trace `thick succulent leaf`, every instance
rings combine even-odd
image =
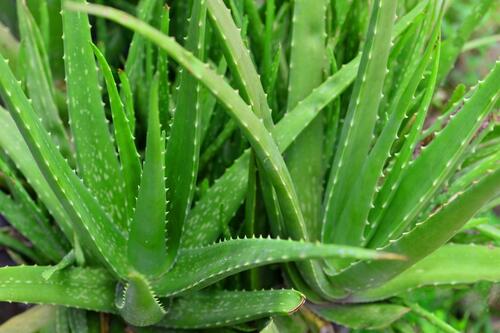
[[[0,59],[0,70],[2,74],[0,78],[0,91],[9,108],[19,130],[22,134],[22,139],[27,145],[36,163],[67,213],[78,235],[87,250],[91,252],[96,258],[100,258],[105,262],[119,275],[123,275],[127,268],[125,257],[125,238],[112,222],[107,214],[66,162],[53,143],[13,75],[4,59]]]
[[[62,244],[58,238],[47,218],[30,196],[26,190],[10,171],[5,169],[6,165],[0,165],[0,170],[4,172],[8,177],[6,182],[13,197],[12,198],[0,191],[0,211],[4,217],[6,217],[10,224],[33,244],[41,252],[43,256],[53,261],[60,260],[65,251]]]
[[[201,116],[202,110],[200,101],[202,85],[187,71],[183,70],[180,76],[180,82],[176,97],[176,106],[169,134],[166,153],[166,186],[168,190],[166,194],[168,203],[167,228],[167,265],[171,265],[174,261],[178,251],[183,227],[194,194],[198,169],[201,140]],[[196,56],[203,60],[205,45],[206,4],[204,0],[194,2],[185,47]]]
[[[119,288],[116,295],[117,299],[115,304],[121,316],[129,323],[136,326],[146,326],[158,323],[166,313],[159,301],[154,295],[145,277],[139,274],[133,273],[127,277],[127,281],[123,289]]]
[[[127,213],[127,221],[131,218],[133,209],[137,195],[137,191],[140,183],[141,169],[140,158],[135,145],[134,138],[131,125],[118,91],[111,69],[104,56],[97,46],[92,44],[93,50],[102,70],[108,93],[113,121],[114,132],[125,183],[127,206],[129,210]]]
[[[17,0],[17,10],[19,21],[19,28],[21,35],[21,39],[26,56],[29,60],[23,63],[25,70],[30,75],[26,75],[28,89],[34,108],[38,113],[42,119],[43,126],[50,132],[54,141],[60,148],[64,156],[71,158],[72,154],[67,135],[62,124],[54,98],[54,89],[52,85],[52,77],[48,63],[48,59],[40,32],[35,21],[26,5],[23,1]]]
[[[361,171],[372,141],[372,136],[378,113],[378,108],[382,95],[383,82],[386,74],[387,62],[391,46],[391,36],[397,2],[390,0],[374,1],[371,17],[370,25],[361,60],[356,81],[340,138],[339,144],[329,176],[324,204],[322,240],[326,242],[335,241],[336,234],[335,230],[339,225],[341,209],[347,202],[350,187],[355,183]]]
[[[41,329],[55,320],[56,307],[49,305],[40,305],[31,308],[11,318],[4,323],[0,325],[0,333],[32,333],[36,332]]]
[[[128,124],[129,124],[132,135],[135,133],[135,127],[136,119],[134,105],[134,100],[131,85],[128,76],[126,72],[118,69],[118,73],[120,81],[120,91],[123,96],[123,100],[124,106],[127,116]]]
[[[165,131],[169,128],[170,114],[170,92],[169,69],[168,55],[163,49],[158,50],[157,61],[158,89],[159,112],[160,116],[160,122],[164,131]],[[160,21],[160,31],[166,35],[169,35],[170,23],[170,7],[166,4],[162,9]]]
[[[472,283],[483,281],[500,282],[500,248],[494,247],[475,245],[466,245],[450,244],[439,249],[393,279],[379,287],[354,294],[349,300],[356,302],[370,302],[387,298],[401,294],[413,289],[426,286],[449,285]]]
[[[396,155],[395,160],[389,172],[384,181],[382,187],[377,194],[374,201],[373,208],[370,212],[368,218],[370,230],[367,231],[370,236],[375,230],[380,221],[382,214],[389,203],[392,199],[405,171],[409,164],[409,162],[412,158],[415,146],[419,143],[419,136],[425,121],[427,113],[433,94],[436,81],[437,66],[440,58],[437,53],[434,57],[432,73],[425,85],[425,92],[422,100],[416,112],[413,124],[409,132],[405,135],[402,147]]]
[[[397,94],[388,111],[389,117],[381,133],[363,165],[361,172],[356,183],[351,186],[351,192],[344,207],[338,209],[342,210],[338,223],[339,227],[335,232],[334,238],[335,243],[346,244],[357,246],[363,244],[363,234],[373,199],[377,189],[377,184],[394,142],[397,137],[399,129],[410,108],[415,93],[426,68],[434,55],[434,70],[431,74],[430,84],[427,88],[424,108],[427,108],[432,96],[439,59],[439,50],[434,52],[435,44],[439,30],[436,28],[425,53],[421,55],[417,52],[412,59],[408,70],[401,84],[401,88]]]
[[[391,201],[381,217],[381,221],[373,237],[369,242],[369,246],[374,248],[384,245],[390,239],[400,236],[405,229],[412,224],[416,216],[436,192],[455,168],[466,150],[468,144],[483,121],[485,117],[492,109],[500,95],[497,84],[500,79],[500,63],[497,63],[485,80],[479,84],[470,98],[465,99],[462,107],[445,128],[420,154],[407,169]]]
[[[341,325],[354,329],[381,329],[387,327],[407,313],[410,309],[401,305],[386,303],[375,303],[373,304],[347,305],[319,306],[312,306],[312,310],[317,314],[323,318]]]
[[[124,195],[124,183],[109,130],[102,103],[97,70],[91,45],[91,38],[88,18],[86,14],[67,11],[63,9],[63,19],[66,79],[70,125],[76,148],[78,171],[80,176],[113,221],[124,230],[126,226],[127,206]],[[77,0],[83,4],[84,0]]]
[[[300,0],[294,2],[293,16],[292,20],[293,24],[291,46],[287,109],[291,110],[317,87],[322,83],[326,63],[326,28],[327,0],[318,0],[312,7],[308,0]],[[286,153],[286,161],[298,195],[301,209],[304,216],[311,240],[318,240],[321,230],[320,220],[321,212],[321,203],[323,192],[323,179],[324,167],[323,162],[324,118],[320,116],[315,118],[298,136]]]
[[[166,203],[165,194],[165,137],[161,132],[158,103],[157,79],[153,84],[149,114],[145,159],[142,177],[133,218],[130,225],[127,247],[127,254],[130,265],[139,272],[147,276],[156,276],[168,270],[165,228]]]
[[[435,212],[426,220],[417,224],[413,229],[405,233],[399,238],[391,242],[382,249],[386,251],[396,253],[406,256],[407,260],[395,262],[380,262],[370,261],[360,262],[355,264],[331,278],[333,283],[343,286],[347,291],[354,293],[374,288],[379,286],[398,275],[442,246],[457,233],[482,206],[500,194],[500,170],[497,170],[484,178],[466,191],[452,199]]]
[[[75,250],[72,250],[66,254],[56,265],[52,266],[48,269],[42,274],[45,279],[50,279],[55,272],[62,270],[74,264],[76,260],[76,257]]]
[[[128,54],[125,65],[125,72],[127,73],[130,80],[132,91],[135,91],[143,78],[144,72],[143,64],[145,55],[145,41],[144,37],[137,33],[135,33],[130,44],[130,48]],[[154,11],[157,0],[141,0],[137,6],[137,15],[142,21],[149,22],[152,18],[154,14]]]
[[[171,305],[168,312],[160,324],[162,326],[176,328],[199,328],[218,327],[241,323],[255,319],[277,315],[287,315],[293,313],[304,303],[304,299],[303,295],[296,291],[290,290],[272,290],[270,291],[209,291],[194,293],[184,298],[179,298],[174,300]]]
[[[47,281],[42,275],[50,266],[13,266],[0,268],[0,300],[5,301],[34,303],[53,304],[104,312],[114,312],[113,304],[115,284],[111,276],[102,269],[80,268],[73,268],[57,272]]]
[[[215,282],[227,276],[252,268],[278,262],[285,262],[308,259],[333,258],[380,259],[398,259],[398,257],[387,253],[382,253],[358,248],[284,240],[259,238],[257,239],[242,239],[226,241],[205,247],[182,249],[175,265],[170,271],[152,283],[153,288],[159,296],[170,296],[193,289],[199,289]]]
[[[57,197],[44,177],[28,147],[10,115],[7,111],[0,107],[0,122],[2,125],[0,132],[0,147],[4,150],[37,193],[40,199],[63,231],[68,240],[72,240],[73,234],[72,227],[70,223],[70,219]]]
[[[267,103],[267,98],[261,83],[260,78],[253,63],[249,52],[242,39],[240,30],[236,25],[232,18],[231,13],[222,0],[207,0],[207,7],[209,15],[224,51],[225,57],[228,62],[231,72],[237,80],[241,92],[245,100],[249,103],[256,115],[264,121],[265,125],[268,129],[272,129],[272,124],[271,111]]]

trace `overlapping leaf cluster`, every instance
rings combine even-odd
[[[32,312],[33,318],[47,312],[46,330],[81,332],[100,327],[155,326],[160,330],[222,328],[251,331],[267,325],[265,318],[294,312],[308,299],[302,315],[293,323],[276,317],[263,331],[295,329],[330,321],[356,328],[377,328],[389,325],[411,310],[444,330],[455,330],[419,306],[397,296],[424,286],[500,280],[498,248],[447,243],[464,228],[473,226],[498,242],[498,230],[477,217],[498,203],[500,192],[498,125],[498,62],[487,76],[468,91],[457,89],[446,108],[432,126],[424,125],[432,109],[432,98],[466,41],[459,34],[441,42],[440,28],[444,10],[438,1],[422,1],[413,6],[393,0],[373,0],[369,9],[356,1],[267,1],[262,5],[246,0],[141,1],[135,6],[121,0],[115,3],[125,11],[79,1],[32,2],[16,0],[20,43],[6,33],[0,61],[0,166],[1,172],[0,213],[32,246],[20,241],[7,229],[0,234],[0,244],[7,245],[16,261],[38,264],[0,268],[0,300],[59,305],[55,310],[46,307]],[[459,33],[467,36],[492,6],[492,1],[482,0],[476,6]],[[114,314],[99,318],[87,310]],[[134,31],[129,38],[119,25]]]

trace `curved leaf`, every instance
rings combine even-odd
[[[353,329],[381,329],[387,327],[407,313],[410,309],[401,305],[385,303],[377,303],[373,304],[349,305],[317,306],[313,306],[311,307],[314,312],[323,318]]]
[[[202,328],[226,326],[265,317],[276,315],[286,315],[294,312],[303,304],[304,299],[303,295],[296,291],[290,290],[273,290],[271,291],[211,291],[194,293],[184,298],[175,299],[170,307],[169,311],[160,324],[162,326],[176,328]]]
[[[476,245],[460,245],[446,245],[383,285],[377,288],[367,290],[353,295],[350,300],[357,302],[363,302],[374,301],[392,297],[410,290],[426,286],[449,285],[472,283],[483,281],[500,282],[500,248]]]
[[[54,273],[52,277],[48,280],[43,277],[43,273],[51,266],[14,266],[0,268],[0,300],[4,301],[36,303],[55,304],[78,308],[104,312],[115,312],[113,305],[115,284],[111,276],[105,271],[101,269],[81,268],[76,268],[68,269]]]
[[[177,262],[171,270],[157,280],[152,282],[152,287],[159,296],[168,296],[178,294],[193,289],[200,289],[226,277],[251,268],[278,262],[285,262],[308,259],[335,258],[380,259],[402,259],[387,253],[382,253],[358,248],[284,240],[257,238],[255,239],[243,239],[231,240],[204,247],[181,250]]]

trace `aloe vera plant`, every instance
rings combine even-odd
[[[406,291],[430,285],[448,285],[500,280],[498,248],[447,243],[499,201],[500,183],[498,128],[498,62],[486,77],[467,92],[457,90],[454,101],[431,126],[423,130],[435,92],[459,53],[456,43],[441,42],[441,24],[445,9],[436,1],[422,1],[413,6],[393,0],[373,0],[369,10],[351,1],[267,1],[261,6],[252,0],[216,0],[168,1],[142,0],[136,5],[115,1],[124,11],[79,0],[62,0],[57,6],[17,0],[20,44],[8,34],[6,51],[0,50],[0,168],[1,172],[0,213],[32,246],[27,246],[6,229],[0,232],[0,245],[5,245],[21,265],[0,268],[0,300],[44,304],[24,315],[34,317],[33,331],[77,332],[132,328],[138,331],[188,329],[298,331],[332,321],[356,329],[379,329],[391,325],[407,313],[416,313],[446,332],[456,329],[405,297]],[[50,29],[60,26],[64,56],[61,64],[52,64]],[[492,1],[481,0],[462,28],[467,36],[492,5]],[[110,37],[112,29],[121,29],[109,20],[133,31],[127,53]],[[64,67],[64,91],[55,86],[56,67]],[[483,232],[498,242],[498,230],[489,224]],[[293,320],[279,317],[300,310]],[[53,319],[40,323],[40,312]],[[123,62],[109,56],[123,52]]]

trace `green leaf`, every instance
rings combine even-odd
[[[387,62],[391,46],[391,36],[397,1],[387,0],[389,1],[374,1],[369,28],[364,47],[356,81],[341,134],[337,150],[328,180],[324,203],[322,238],[324,242],[338,241],[335,230],[342,228],[339,225],[341,209],[347,203],[350,186],[355,183],[362,171],[362,167],[372,142],[372,136],[378,113],[378,108],[382,95],[383,82],[386,74]]]
[[[176,98],[176,109],[173,116],[166,153],[166,180],[168,208],[167,223],[167,265],[171,266],[175,259],[179,248],[184,222],[191,206],[191,202],[194,194],[198,169],[201,140],[201,115],[202,111],[200,101],[202,87],[196,78],[184,69],[180,75],[179,89]],[[205,44],[206,4],[204,0],[194,2],[186,42],[186,48],[199,58],[203,60]]]
[[[290,290],[275,290],[273,291],[210,291],[194,293],[184,298],[175,299],[170,307],[169,311],[161,322],[161,326],[176,328],[199,328],[218,327],[231,325],[274,315],[286,315],[295,312],[303,304],[304,299],[303,295],[296,291]]]
[[[132,273],[127,277],[127,281],[124,287],[122,287],[117,290],[116,300],[115,304],[121,316],[129,323],[136,326],[146,326],[158,323],[166,313],[159,301],[154,295],[146,279],[141,274]]]
[[[435,31],[423,56],[417,52],[412,58],[404,78],[401,83],[401,87],[396,94],[394,101],[390,102],[388,113],[389,118],[362,166],[361,172],[354,185],[350,185],[351,189],[344,207],[338,209],[342,211],[334,237],[335,243],[357,246],[364,243],[363,234],[374,197],[376,193],[378,180],[383,173],[384,166],[390,155],[391,148],[398,134],[398,130],[406,117],[409,110],[418,86],[420,82],[419,78],[423,78],[424,72],[434,56],[434,70],[431,74],[430,83],[426,88],[423,108],[427,108],[434,90],[435,79],[439,57],[439,45],[435,45],[438,41],[438,26]]]
[[[47,281],[42,275],[50,266],[13,266],[0,268],[0,300],[4,301],[53,304],[104,312],[114,312],[113,303],[115,284],[111,276],[102,269],[80,268],[68,269],[54,273],[51,279]]]
[[[76,148],[78,171],[80,176],[115,224],[125,231],[128,207],[124,195],[125,187],[123,177],[116,156],[115,149],[112,142],[104,112],[94,56],[91,45],[91,37],[87,14],[70,12],[63,9],[62,13],[63,19],[66,78],[70,125]],[[79,0],[82,4],[85,0]]]
[[[385,303],[376,303],[374,304],[346,305],[320,306],[311,306],[312,310],[322,318],[353,329],[382,329],[387,327],[407,313],[410,309],[401,305]]]
[[[48,135],[9,68],[5,60],[0,58],[0,70],[3,74],[0,78],[0,91],[9,108],[19,130],[31,153],[46,180],[69,216],[70,220],[85,248],[96,257],[109,264],[114,272],[123,276],[128,268],[125,256],[126,245],[124,236],[111,221],[109,216],[103,209],[63,158]]]
[[[278,262],[285,262],[309,259],[336,258],[381,259],[401,259],[390,254],[371,251],[350,247],[283,240],[257,238],[255,239],[240,239],[226,241],[209,246],[189,249],[182,249],[175,265],[170,271],[151,284],[153,288],[159,296],[169,296],[177,294],[193,289],[200,289],[226,277],[251,268]]]
[[[47,280],[50,279],[55,272],[62,270],[70,266],[75,263],[76,259],[75,251],[71,250],[68,254],[63,257],[61,261],[54,266],[52,266],[44,272],[43,272],[42,276]]]
[[[55,320],[56,307],[48,305],[40,305],[29,309],[11,318],[0,326],[0,333],[34,333],[41,329],[50,323]]]
[[[68,240],[72,241],[73,233],[73,228],[70,223],[70,218],[59,201],[56,195],[44,177],[34,158],[12,118],[6,110],[0,107],[0,122],[2,125],[0,132],[0,147],[4,150],[37,193],[40,199],[63,231]]]
[[[130,264],[139,272],[147,276],[156,276],[164,272],[168,269],[165,227],[166,204],[165,193],[165,138],[161,131],[158,104],[157,80],[155,80],[151,94],[151,104],[149,112],[145,158],[144,167],[133,219],[130,226],[127,248],[127,254]]]
[[[125,65],[125,70],[131,83],[132,91],[135,92],[144,75],[144,70],[143,66],[145,51],[145,38],[138,33],[135,33],[130,44],[130,48],[128,54]],[[152,18],[157,0],[141,0],[137,6],[137,15],[141,21],[149,22]]]
[[[207,0],[207,7],[209,16],[217,34],[232,74],[234,75],[240,90],[245,101],[249,103],[256,115],[264,121],[266,128],[271,129],[273,125],[271,115],[271,111],[267,103],[267,98],[261,83],[260,78],[253,63],[249,52],[242,39],[240,29],[236,26],[229,10],[224,4],[223,0]]]
[[[127,206],[129,210],[127,213],[127,221],[131,218],[133,209],[137,195],[137,190],[140,184],[141,170],[140,158],[135,145],[133,132],[129,119],[125,112],[111,69],[104,56],[96,45],[92,44],[93,51],[100,65],[106,84],[110,102],[114,131],[125,183]]]
[[[405,256],[408,260],[395,262],[382,262],[368,261],[356,263],[332,278],[332,283],[340,285],[351,293],[355,293],[377,287],[398,275],[439,248],[455,235],[482,206],[500,194],[500,169],[484,178],[466,191],[444,205],[426,220],[418,223],[415,227],[387,245],[382,250],[393,253],[397,253]]]
[[[486,116],[492,109],[500,95],[497,88],[497,83],[500,78],[500,65],[498,62],[485,80],[479,84],[472,95],[464,100],[464,104],[445,128],[420,154],[408,167],[392,199],[382,215],[380,223],[373,237],[369,242],[369,246],[373,248],[386,244],[389,240],[399,236],[409,226],[413,224],[416,216],[457,166],[470,141]]]
[[[13,197],[11,198],[0,191],[0,210],[10,223],[40,251],[43,257],[50,259],[52,261],[56,261],[60,260],[65,251],[62,244],[57,237],[58,237],[48,219],[32,199],[27,191],[9,170],[5,170],[5,166],[1,165],[0,170],[5,172],[8,177],[6,181],[10,191]]]
[[[356,302],[369,302],[383,299],[402,294],[413,289],[426,286],[449,285],[472,283],[483,281],[500,282],[500,248],[494,247],[475,245],[465,245],[451,244],[442,247],[407,270],[403,272],[388,282],[377,288],[367,290],[353,295],[350,300]]]
[[[288,92],[288,110],[292,110],[318,86],[322,83],[324,71],[327,63],[326,58],[326,28],[327,0],[318,0],[312,7],[308,0],[294,1],[293,15],[292,20],[293,24],[291,46]],[[319,115],[298,136],[286,153],[286,161],[298,195],[301,209],[303,213],[311,240],[316,240],[320,238],[321,228],[321,204],[323,193],[323,179],[325,168],[323,164],[323,150],[325,119]]]
[[[40,32],[35,21],[26,5],[21,0],[17,0],[17,9],[21,38],[26,56],[29,60],[23,63],[25,70],[30,75],[26,75],[28,89],[34,108],[42,118],[42,122],[44,126],[50,133],[54,141],[60,148],[63,155],[71,160],[73,156],[70,148],[69,141],[61,120],[59,116],[59,112],[54,99],[54,91],[53,82],[44,43]]]

